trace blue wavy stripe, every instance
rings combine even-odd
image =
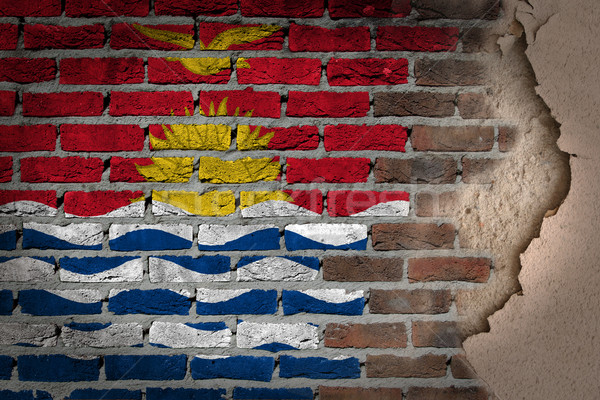
[[[275,342],[271,342],[273,343],[269,343],[254,347],[254,349],[270,351],[271,352],[277,352],[287,350],[297,350],[299,349],[295,347],[288,344],[281,343]]]
[[[0,380],[7,380],[11,379],[12,372],[13,368],[13,361],[14,361],[12,357],[3,355],[0,355]]]
[[[112,325],[110,322],[105,324],[99,323],[80,323],[72,322],[70,323],[65,325],[65,326],[74,330],[89,332],[102,330]]]
[[[187,355],[176,355],[172,356],[162,355],[104,355],[106,379],[110,381],[121,380],[154,380],[158,381],[167,380],[182,380],[186,373]]]
[[[143,251],[162,250],[169,250],[188,249],[192,247],[192,241],[167,232],[155,229],[142,229],[130,232],[109,241],[109,245],[112,250],[119,251],[134,251],[139,250]]]
[[[315,357],[297,358],[290,356],[282,355],[280,358],[280,372],[279,376],[283,378],[291,378],[296,377],[312,379],[355,379],[360,378],[360,364],[358,359],[353,357],[341,360],[332,360],[320,357]]]
[[[60,267],[65,270],[78,274],[85,275],[94,275],[118,267],[126,262],[136,259],[140,259],[140,257],[90,257],[76,258],[64,257],[60,259]]]
[[[64,355],[24,355],[18,357],[18,372],[20,381],[55,382],[97,381],[99,377],[100,367],[100,356],[89,360],[72,358]]]
[[[23,242],[22,244],[24,249],[32,248],[43,249],[54,249],[67,250],[71,249],[92,250],[102,250],[102,245],[101,243],[94,245],[78,245],[32,229],[23,229]]]
[[[215,315],[246,314],[274,314],[277,310],[277,290],[252,290],[226,301],[215,303],[206,303],[199,301],[196,302],[196,312],[200,315]]]
[[[280,257],[303,265],[307,267],[318,271],[320,268],[319,259],[315,257],[288,256]],[[267,258],[266,256],[248,256],[246,257],[242,257],[240,261],[238,262],[237,267],[240,268],[257,261]]]
[[[184,324],[195,329],[207,331],[220,331],[228,328],[225,322],[202,322],[200,323],[186,323]]]
[[[313,400],[313,392],[310,387],[298,388],[280,388],[276,389],[262,388],[238,388],[240,387],[234,389],[233,394],[233,399],[238,400],[260,400],[264,399],[275,400]]]
[[[284,315],[296,314],[304,312],[308,313],[319,314],[360,315],[362,315],[364,307],[365,298],[359,298],[348,302],[340,303],[332,303],[320,300],[298,291],[283,290],[282,295],[282,299]]]
[[[219,379],[217,378],[248,380],[269,382],[271,380],[275,364],[274,358],[269,357],[237,356],[227,357],[228,358],[212,359],[193,358],[190,364],[193,379]]]
[[[345,244],[337,245],[324,244],[310,239],[291,231],[286,230],[284,234],[287,251],[288,250],[292,251],[297,250],[306,250],[308,249],[325,250],[335,249],[340,250],[366,250],[367,238],[358,241]]]
[[[8,231],[0,234],[0,250],[16,250],[17,234],[16,230],[11,230],[13,231]]]
[[[279,228],[268,228],[261,230],[246,235],[221,245],[216,245],[214,246],[199,244],[199,250],[210,251],[231,251],[260,250],[276,250],[280,249],[279,241],[280,241]]]
[[[10,315],[12,314],[13,306],[13,298],[12,291],[8,290],[0,290],[0,315]]]
[[[105,400],[141,400],[142,396],[141,390],[131,391],[123,389],[102,389],[98,390],[94,389],[76,389],[64,400],[96,400],[100,399]]]
[[[226,389],[207,389],[203,388],[199,389],[175,388],[147,388],[146,393],[146,400],[220,400],[225,398],[226,393]]]
[[[30,390],[25,390],[17,392],[12,391],[8,390],[0,390],[0,399],[5,400],[52,400],[52,396],[47,392],[39,390],[34,391]]]
[[[114,296],[109,298],[108,306],[108,310],[116,315],[135,314],[174,315],[189,315],[190,303],[188,298],[170,290],[165,289],[143,290],[135,289],[121,292]]]
[[[157,258],[166,260],[177,264],[183,268],[202,274],[222,274],[230,271],[230,257],[218,255],[214,256],[203,256],[198,258],[194,258],[190,256],[167,256],[158,256]]]
[[[102,307],[102,302],[88,303],[81,303],[69,300],[43,290],[30,289],[32,290],[23,290],[19,292],[19,304],[23,313],[32,315],[45,316],[72,315],[77,315],[100,314]]]

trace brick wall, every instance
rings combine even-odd
[[[474,377],[462,355],[456,293],[480,287],[494,277],[491,255],[462,248],[450,212],[463,185],[492,183],[494,166],[512,146],[513,130],[497,119],[488,90],[487,56],[496,49],[484,30],[498,15],[499,7],[489,0],[472,7],[457,2],[345,0],[318,1],[248,0],[235,1],[155,0],[0,0],[0,181],[0,282],[0,379],[4,379],[0,397],[12,399],[258,399],[488,399],[488,393]]]

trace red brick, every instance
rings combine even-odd
[[[0,116],[10,116],[14,115],[16,104],[16,92],[12,91],[0,91]]]
[[[332,118],[355,117],[362,117],[366,116],[370,108],[369,92],[348,92],[344,93],[326,92],[306,92],[290,91],[288,94],[288,99],[286,115],[293,117],[327,117]]]
[[[104,26],[101,24],[67,27],[50,25],[36,24],[34,25],[25,25],[24,30],[24,45],[25,49],[45,49],[49,48],[62,49],[80,49],[103,48],[105,36]]]
[[[462,347],[462,339],[456,321],[415,321],[412,325],[412,338],[413,346],[418,347],[454,348]]]
[[[330,216],[350,216],[364,211],[376,205],[394,201],[409,201],[409,193],[401,191],[384,191],[380,192],[372,191],[349,191],[344,190],[340,191],[329,191],[327,195],[327,208]]]
[[[248,24],[244,25],[230,24],[216,22],[214,23],[200,23],[198,29],[198,35],[201,49],[212,50],[281,50],[283,46],[284,35],[282,26],[272,25]],[[225,32],[233,30],[240,32],[245,32],[249,35],[243,35],[237,40],[221,40],[221,37],[229,35]]]
[[[330,0],[328,4],[330,18],[347,18],[374,17],[379,18],[383,17],[400,18],[408,16],[411,11],[411,7],[410,0]]]
[[[450,216],[457,210],[458,199],[455,192],[447,192],[437,193],[430,192],[426,193],[417,193],[415,212],[417,216],[424,217],[429,217]]]
[[[434,257],[430,258],[417,258],[409,260],[408,273],[409,282],[444,281],[463,281],[481,283],[487,282],[490,274],[491,264],[491,260],[487,258],[472,258],[468,257],[464,258],[456,257]]]
[[[243,84],[287,84],[310,85],[318,85],[321,78],[321,62],[319,59],[297,58],[241,58],[237,60],[237,69],[238,83]]]
[[[483,64],[479,61],[444,59],[416,59],[414,70],[415,72],[416,84],[422,86],[468,86],[481,85],[485,84],[488,80],[489,73]]]
[[[0,182],[10,182],[12,179],[12,175],[13,171],[12,168],[13,164],[12,157],[8,156],[4,156],[6,157],[0,157]]]
[[[109,115],[114,116],[123,116],[127,115],[140,116],[150,116],[155,115],[168,116],[172,113],[176,116],[186,116],[185,108],[193,115],[194,105],[193,98],[190,92],[120,92],[112,91],[111,95]]]
[[[232,15],[237,13],[237,0],[205,0],[201,1],[195,0],[180,0],[176,1],[170,0],[156,0],[154,6],[156,15],[194,16],[223,16]]]
[[[144,142],[144,130],[136,125],[65,125],[60,126],[61,146],[64,151],[79,151],[92,152],[97,151],[101,152],[108,151],[112,152],[117,151],[139,151],[143,150]]]
[[[90,192],[76,191],[65,192],[64,199],[64,208],[65,214],[70,214],[74,216],[88,217],[101,216],[125,206],[132,204],[131,200],[136,199],[143,198],[145,194],[141,191],[94,191]]]
[[[0,126],[0,151],[5,152],[49,151],[54,151],[56,146],[57,130],[55,126],[47,124],[41,125],[19,126],[15,125],[9,126]]]
[[[478,387],[451,387],[443,388],[421,387],[410,387],[407,392],[407,400],[488,400],[488,393],[484,388]]]
[[[0,16],[29,17],[46,17],[61,16],[61,0],[21,0],[17,1],[13,0],[0,0]]]
[[[205,75],[195,73],[185,67],[183,63],[179,59],[161,58],[148,58],[148,75],[149,83],[160,84],[174,84],[197,83],[201,83],[224,84],[229,82],[231,73],[231,68],[227,68],[219,71],[217,73]]]
[[[378,92],[374,94],[374,116],[413,116],[436,117],[449,117],[455,115],[455,95],[451,93],[417,92]]]
[[[0,50],[15,50],[17,46],[18,40],[18,25],[6,23],[2,23],[4,24],[0,24]]]
[[[403,223],[401,224],[376,224],[372,226],[372,236],[373,248],[376,250],[421,250],[444,249],[454,249],[455,227],[451,224],[423,223]]]
[[[445,157],[428,157],[409,159],[377,158],[374,169],[375,183],[399,183],[422,184],[450,184],[455,183],[458,172],[456,161],[454,159]]]
[[[510,151],[514,149],[516,144],[517,136],[518,132],[516,128],[512,127],[498,127],[498,139],[499,151],[504,152]]]
[[[84,85],[91,84],[126,84],[143,83],[145,75],[144,62],[142,58],[68,58],[60,60],[60,84],[67,84]]]
[[[0,81],[5,82],[29,83],[49,81],[55,79],[56,75],[56,64],[55,60],[47,58],[2,58],[0,61]]]
[[[193,171],[193,164],[185,165],[172,173],[165,171],[161,174],[160,173],[155,176],[147,178],[138,171],[138,166],[146,166],[155,164],[154,158],[132,158],[112,157],[110,161],[110,182],[179,182],[183,179],[189,180]]]
[[[113,24],[110,42],[111,49],[133,49],[156,50],[188,50],[191,48],[177,44],[152,38],[145,35],[135,27],[144,28],[148,28],[176,34],[178,39],[192,39],[193,43],[194,25],[146,25],[123,23]]]
[[[288,183],[316,183],[316,182],[341,183],[366,182],[368,177],[370,160],[367,158],[337,158],[315,159],[307,159],[287,158],[287,170],[286,174]]]
[[[102,115],[104,108],[104,98],[101,92],[66,92],[62,93],[23,93],[23,116],[47,117],[64,116],[98,116]]]
[[[256,92],[250,87],[244,90],[220,91],[202,91],[200,94],[200,107],[205,115],[210,115],[211,104],[217,114],[221,103],[225,101],[226,107],[226,116],[243,116],[251,112],[251,117],[280,118],[281,114],[281,101],[279,93],[275,92]]]
[[[334,59],[330,60],[327,66],[327,75],[328,81],[331,86],[350,86],[361,85],[365,86],[380,85],[394,85],[407,83],[408,71],[408,61],[405,59],[376,59],[372,58],[366,59]]]
[[[21,181],[35,183],[50,182],[55,183],[96,182],[100,182],[104,167],[102,160],[98,158],[67,157],[63,158],[57,157],[33,157],[21,159]]]
[[[398,400],[402,399],[402,388],[369,388],[347,387],[331,387],[319,386],[319,398],[322,400]]]
[[[457,107],[462,118],[467,119],[482,119],[495,118],[496,116],[495,108],[491,103],[491,99],[486,95],[479,93],[462,93],[458,95],[457,102]]]
[[[477,375],[464,354],[457,354],[452,357],[450,365],[452,376],[457,379],[477,379]]]
[[[471,152],[488,151],[492,149],[494,142],[494,128],[490,126],[463,126],[455,127],[413,126],[411,137],[411,143],[414,151],[435,151],[454,152],[458,151]]]
[[[362,125],[343,125],[327,125],[324,129],[324,145],[326,151],[354,151],[371,150],[404,152],[407,139],[407,128],[399,125],[376,125],[370,126]]]
[[[291,23],[289,33],[289,47],[292,52],[344,52],[369,51],[371,47],[370,40],[370,32],[368,27],[348,27],[329,29],[316,26],[302,25]]]
[[[360,256],[332,256],[324,258],[322,267],[323,273],[323,279],[327,281],[352,282],[385,281],[402,281],[404,260],[397,258],[379,258]]]
[[[428,52],[455,51],[459,35],[459,29],[455,27],[424,27],[420,26],[416,27],[400,26],[380,26],[377,31],[376,46],[377,50],[382,51],[424,51]]]
[[[344,348],[350,347],[359,348],[403,348],[407,346],[407,339],[406,328],[403,323],[381,323],[359,324],[349,324],[329,323],[326,327],[324,339],[324,343],[326,347]]]
[[[44,204],[52,208],[57,209],[57,200],[56,191],[52,190],[43,191],[31,190],[0,190],[0,203],[5,204],[23,200],[28,201],[33,201]]]
[[[446,313],[449,311],[452,301],[451,291],[447,290],[428,290],[424,289],[408,290],[400,290],[402,289],[391,290],[371,289],[370,294],[369,305],[370,313],[375,314],[435,314]]]
[[[324,0],[240,0],[241,12],[243,16],[250,17],[289,17],[294,18],[321,17],[324,13]]]
[[[493,183],[496,177],[496,170],[502,161],[497,159],[478,159],[462,158],[462,182],[469,184],[486,184]]]
[[[413,0],[413,6],[418,12],[421,18],[426,19],[440,18],[449,19],[496,19],[500,10],[500,2],[493,0],[479,0],[466,3],[461,0],[447,0],[443,1],[435,0]]]
[[[147,16],[149,12],[149,0],[65,0],[65,13],[67,17],[86,17],[109,16],[136,16],[140,17]]]
[[[315,126],[299,126],[297,127],[282,128],[280,127],[260,127],[259,135],[262,136],[269,133],[275,133],[266,148],[272,150],[313,150],[317,148],[319,144],[319,129]],[[250,131],[253,132],[260,126],[250,125]],[[238,138],[238,150],[239,146],[239,135]]]
[[[442,377],[446,375],[446,365],[447,357],[444,355],[427,354],[418,358],[403,357],[392,355],[367,355],[366,364],[366,373],[368,378],[384,378],[397,377],[408,378],[412,377],[419,378],[429,378]]]

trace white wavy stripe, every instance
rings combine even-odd
[[[68,300],[80,303],[90,304],[92,303],[96,303],[102,300],[102,297],[99,291],[95,290],[90,290],[83,289],[79,290],[46,290],[46,291],[62,298]]]
[[[198,244],[214,246],[224,245],[232,241],[255,232],[271,228],[278,228],[274,225],[200,225],[198,233]]]
[[[8,232],[17,230],[16,225],[9,224],[7,225],[0,225],[0,234],[1,234]]]
[[[64,269],[60,269],[60,277],[61,281],[70,282],[117,282],[142,281],[143,277],[143,261],[140,259],[133,259],[135,260],[130,260],[114,268],[94,274],[80,274]]]
[[[0,281],[8,281],[21,282],[46,280],[54,274],[54,264],[45,261],[27,257],[20,257],[8,260],[0,264]]]
[[[192,293],[189,291],[184,289],[178,290],[168,289],[164,289],[185,297],[190,298],[192,297]],[[122,292],[130,291],[132,289],[111,289],[109,293],[109,298],[111,298],[117,295]]]
[[[355,214],[350,215],[353,217],[372,216],[408,216],[410,203],[409,201],[401,200],[397,200],[388,202],[376,204],[365,210]]]
[[[83,216],[75,214],[65,213],[65,217],[70,218],[92,218],[97,217],[101,218],[136,217],[143,217],[145,210],[145,205],[143,201],[138,201],[119,208],[113,210],[104,214],[99,215],[87,216]]]
[[[190,216],[194,214],[184,210],[171,204],[166,203],[155,200],[152,200],[152,213],[157,216],[171,215],[186,216]]]
[[[237,281],[243,281],[310,281],[316,278],[318,271],[304,265],[282,257],[267,257],[243,266],[237,269]]]
[[[165,224],[158,224],[154,225],[146,224],[136,224],[128,225],[114,224],[110,226],[109,233],[109,239],[113,240],[132,232],[144,230],[159,230],[179,237],[189,241],[193,234],[193,229],[191,225],[177,224],[173,224],[169,225]]]
[[[214,348],[229,347],[231,340],[232,332],[227,328],[220,330],[212,331],[197,329],[181,323],[159,322],[155,322],[150,326],[149,337],[150,343],[158,344],[173,348],[186,348],[190,347],[201,348]]]
[[[280,216],[284,217],[295,216],[302,216],[319,217],[320,214],[287,201],[279,200],[268,200],[248,207],[241,210],[242,217],[251,218],[263,217]]]
[[[46,234],[75,245],[90,246],[101,244],[103,239],[103,230],[101,224],[88,223],[72,224],[61,226],[31,222],[27,223],[24,223],[24,229],[31,229]]]
[[[288,231],[296,233],[306,238],[323,244],[336,246],[350,244],[367,238],[367,226],[359,224],[323,224],[318,224],[288,225],[285,229]]]
[[[55,216],[58,210],[45,204],[39,202],[28,200],[20,200],[0,205],[0,214],[9,214],[19,216],[27,215],[44,216]]]
[[[220,274],[205,274],[187,269],[178,264],[171,261],[155,257],[149,257],[149,266],[150,282],[157,282],[217,282],[230,281],[230,271]]]
[[[318,327],[308,324],[303,323],[287,324],[259,323],[252,323],[244,321],[238,324],[236,336],[237,340],[237,346],[240,348],[254,348],[266,344],[275,343],[282,343],[300,349],[317,349],[319,340],[318,337]]]
[[[224,359],[232,357],[230,356],[212,355],[195,355],[194,358],[210,360],[213,359]]]
[[[308,290],[301,290],[300,292],[310,296],[318,300],[324,301],[330,303],[343,303],[355,300],[356,299],[364,297],[364,291],[361,290],[347,293],[345,289],[310,289]]]
[[[223,289],[197,289],[197,293],[196,300],[200,302],[207,303],[217,303],[227,301],[249,292],[252,290],[250,289],[239,289],[235,290]]]
[[[62,327],[61,337],[66,347],[94,347],[101,348],[112,347],[133,346],[143,343],[143,326],[133,323],[127,323],[125,324],[113,324],[103,329],[90,331],[82,331],[70,328],[67,326]]]

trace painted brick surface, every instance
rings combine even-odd
[[[216,22],[201,22],[198,26],[199,45],[201,49],[206,50],[281,50],[283,46],[284,36],[282,27],[278,25],[256,24],[245,24],[241,25]]]
[[[105,30],[103,25],[99,24],[79,26],[60,26],[52,25],[35,24],[24,26],[24,45],[25,49],[89,49],[103,48],[105,35]]]
[[[189,298],[193,295],[186,290],[180,290],[178,291],[166,289],[143,290],[137,289],[112,289],[109,295],[108,306],[108,310],[116,315],[135,314],[166,315],[188,315],[190,306]]]
[[[291,356],[283,355],[280,358],[280,377],[292,378],[293,377],[299,377],[311,379],[357,379],[360,375],[360,367],[358,359],[353,357],[341,357],[338,359],[328,359],[321,357],[296,358]]]
[[[3,24],[0,24],[0,49],[5,50],[15,50],[17,46],[18,40],[18,25],[7,23]]]
[[[0,116],[12,116],[15,111],[16,96],[16,92],[12,91],[0,91]]]
[[[243,84],[287,84],[318,85],[321,78],[321,62],[319,59],[297,58],[284,59],[274,58],[238,58],[236,65],[237,69],[238,83]]]
[[[331,92],[308,92],[290,91],[287,106],[286,115],[292,117],[318,117],[341,118],[347,117],[356,118],[366,116],[370,108],[368,92],[349,92],[345,93]]]
[[[187,358],[185,355],[176,355],[172,356],[160,355],[108,355],[104,357],[105,367],[106,379],[110,381],[125,380],[181,380],[185,377]]]
[[[135,16],[142,17],[147,15],[149,11],[149,0],[125,0],[121,1],[117,0],[66,0],[65,5],[65,14],[69,17],[84,17],[113,16]]]
[[[35,58],[31,59],[21,58],[4,58],[0,60],[0,81],[5,82],[28,83],[41,82],[53,80],[56,76],[57,69],[55,60],[47,58]]]
[[[77,323],[73,322],[66,325],[61,328],[61,338],[65,346],[72,347],[91,347],[95,348],[124,347],[141,346],[143,342],[143,330],[141,325],[132,323],[118,324],[106,323],[108,324],[94,323]]]
[[[57,131],[56,127],[48,124],[42,125],[26,125],[22,126],[12,125],[6,125],[0,126],[0,150],[4,152],[17,152],[40,151],[53,151],[56,145]]]
[[[327,66],[327,75],[328,81],[331,86],[361,86],[384,85],[394,85],[407,83],[408,71],[408,61],[405,59],[331,59]]]
[[[89,84],[104,85],[114,85],[130,83],[142,83],[144,79],[144,67],[142,58],[67,58],[60,61],[60,83],[64,84],[85,85]]]
[[[14,323],[2,323],[0,326],[0,343],[3,345],[16,345],[34,347],[49,347],[56,346],[58,341],[59,331],[57,326],[52,324],[36,324]]]
[[[357,151],[368,150],[395,151],[404,152],[407,139],[407,128],[399,125],[376,125],[372,126],[362,125],[327,125],[324,129],[324,146],[327,151]]]
[[[110,47],[114,49],[138,49],[161,50],[188,50],[193,48],[195,42],[193,38],[194,26],[189,24],[181,25],[142,25],[138,23],[129,24],[127,23],[117,23],[112,26],[112,32],[110,42]]]
[[[42,117],[71,116],[97,116],[102,115],[104,107],[104,99],[102,94],[97,92],[75,92],[71,93],[23,93],[23,115],[28,116]]]
[[[18,356],[17,366],[20,381],[51,382],[93,381],[99,380],[100,361],[100,357],[86,357],[78,358],[61,355],[43,355],[41,356],[29,355]]]
[[[275,365],[275,359],[271,357],[241,356],[206,356],[198,355],[191,360],[190,365],[192,378],[196,380],[216,379],[220,378],[240,380],[259,381],[270,382]]]
[[[57,200],[56,191],[18,190],[2,190],[0,193],[0,214],[5,215],[26,216],[24,215],[35,216],[55,216],[57,212]]]
[[[293,23],[290,25],[289,38],[289,46],[291,51],[296,52],[343,52],[368,51],[371,49],[369,28],[365,26],[361,27],[352,27],[336,28],[330,29],[317,26],[307,25],[300,25]]]
[[[60,126],[61,148],[66,151],[75,152],[79,151],[88,152],[138,151],[142,150],[144,143],[144,130],[136,125],[118,125],[64,124]]]
[[[99,158],[87,158],[76,156],[71,157],[36,157],[26,158],[21,160],[21,181],[35,183],[47,182],[60,183],[75,183],[100,182],[104,168],[103,161]]]

